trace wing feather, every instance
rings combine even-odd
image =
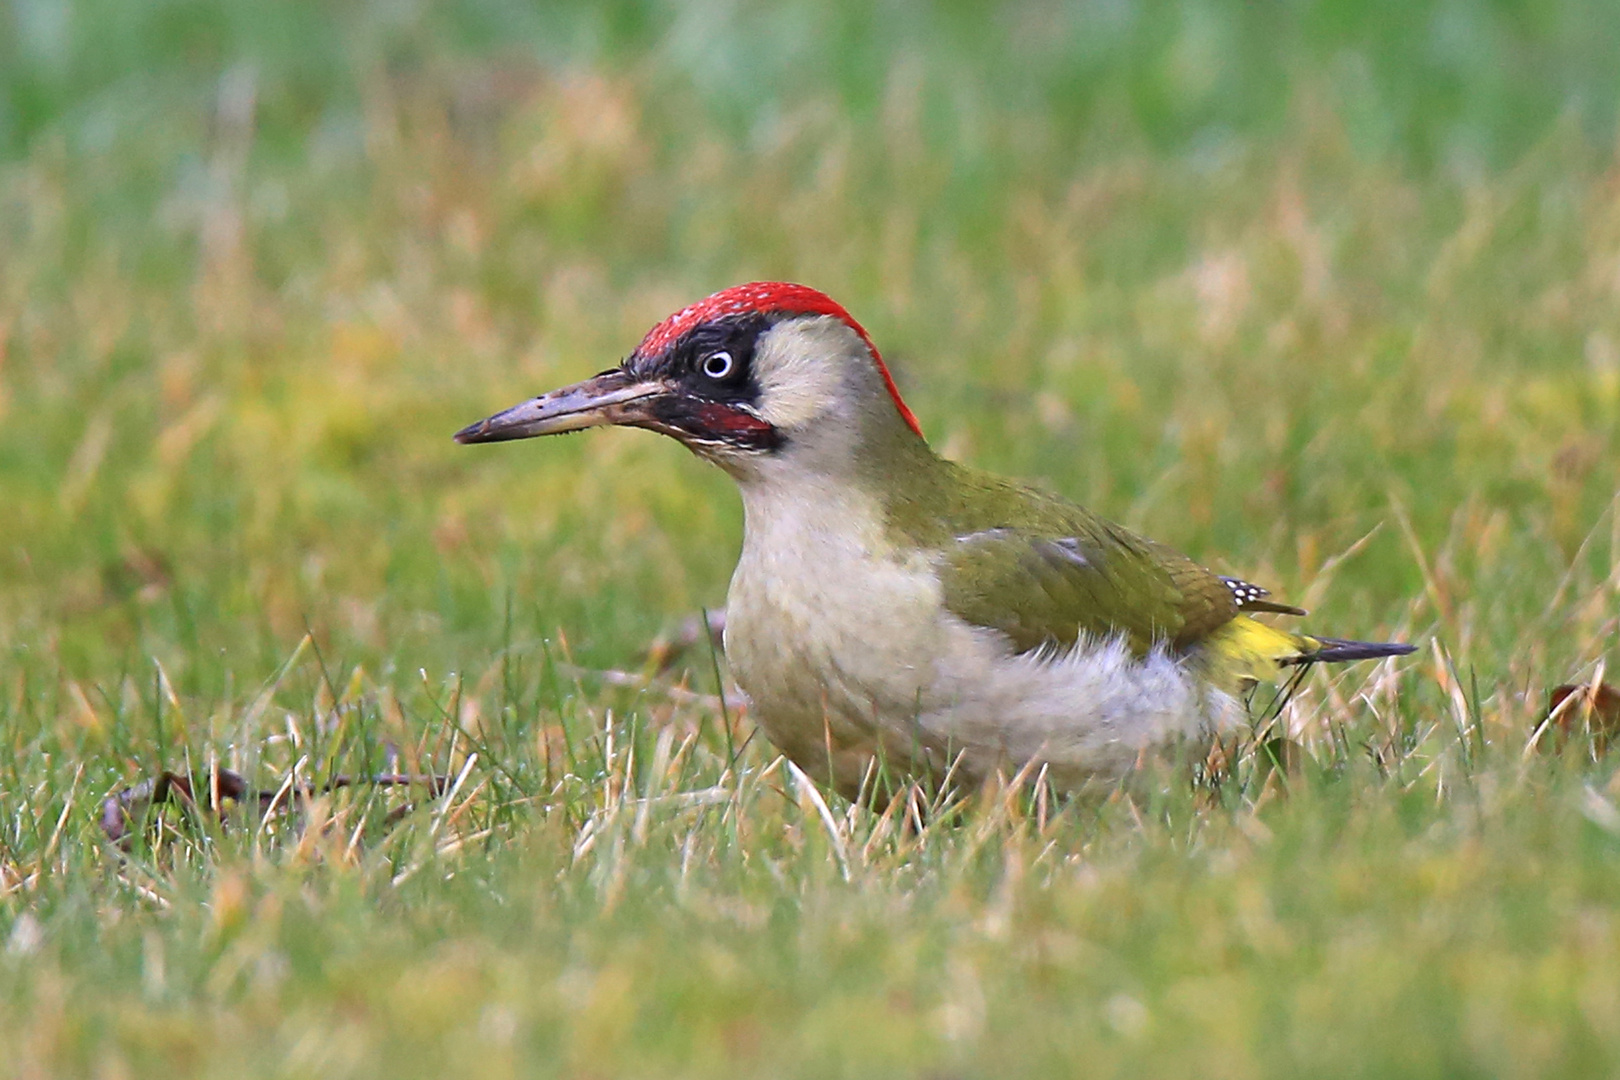
[[[1094,638],[1123,637],[1140,656],[1161,643],[1181,651],[1195,644],[1237,614],[1238,606],[1232,592],[1218,577],[1173,550],[1112,525],[1099,524],[1098,528],[1051,536],[1039,530],[997,527],[961,536],[943,560],[942,574],[947,608],[965,621],[1004,632],[1019,652],[1072,645],[1081,634]]]

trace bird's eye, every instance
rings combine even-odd
[[[722,380],[733,374],[736,365],[731,352],[721,350],[709,354],[703,359],[701,367],[704,375],[713,380]]]

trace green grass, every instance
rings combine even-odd
[[[0,1076],[1591,1076],[1620,1070],[1620,776],[1602,755],[1526,751],[1550,688],[1619,664],[1620,475],[1620,10],[1606,3],[1231,3],[973,6],[560,4],[13,3],[0,10]],[[657,318],[716,287],[761,276],[805,280],[837,296],[874,334],[931,438],[955,457],[1038,481],[1310,607],[1319,631],[1421,642],[1412,660],[1312,676],[1286,715],[1304,759],[1287,781],[1247,754],[1217,791],[1168,772],[1098,805],[992,791],[924,828],[817,798],[721,698],[701,644],[661,672],[643,661],[648,643],[722,601],[741,526],[730,482],[664,439],[623,431],[489,449],[450,443],[461,424],[618,360]],[[123,857],[100,839],[100,801],[146,776],[218,762],[265,788],[389,768],[452,774],[460,786],[390,822],[409,794],[348,787],[288,815],[220,824],[173,809]]]

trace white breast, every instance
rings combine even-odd
[[[876,756],[898,773],[931,772],[937,777],[958,757],[957,772],[970,782],[1039,758],[1058,787],[1076,788],[1092,777],[1118,775],[1129,769],[1143,748],[1182,735],[1229,725],[1240,715],[1236,702],[1201,685],[1177,660],[1159,653],[1139,661],[1119,642],[1086,642],[1059,655],[1014,655],[1000,633],[968,625],[945,610],[941,586],[929,558],[895,552],[885,540],[876,503],[848,485],[817,485],[802,478],[800,484],[744,486],[746,533],[728,600],[726,649],[733,675],[752,701],[752,716],[772,742],[810,774],[853,796]]]

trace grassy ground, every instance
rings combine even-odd
[[[1005,4],[988,20],[966,5],[424,5],[14,1],[0,8],[0,1053],[0,1075],[409,1076],[1599,1075],[1620,1069],[1620,779],[1581,739],[1559,756],[1526,749],[1551,687],[1614,666],[1620,545],[1614,481],[1620,461],[1620,15],[1607,3]],[[820,800],[718,695],[716,659],[699,643],[658,671],[645,646],[722,599],[741,524],[730,483],[656,436],[619,431],[496,449],[453,446],[459,425],[620,358],[656,318],[711,289],[758,276],[803,279],[839,296],[882,344],[929,436],[956,458],[1038,480],[1310,607],[1319,631],[1421,642],[1413,659],[1312,677],[1286,716],[1305,754],[1287,783],[1251,754],[1217,792],[1171,778],[1095,807],[985,792],[956,824],[921,828]],[[456,788],[436,799],[359,787],[228,829],[174,809],[123,858],[100,839],[100,800],[159,771],[223,764],[266,788],[388,768],[449,774]]]

